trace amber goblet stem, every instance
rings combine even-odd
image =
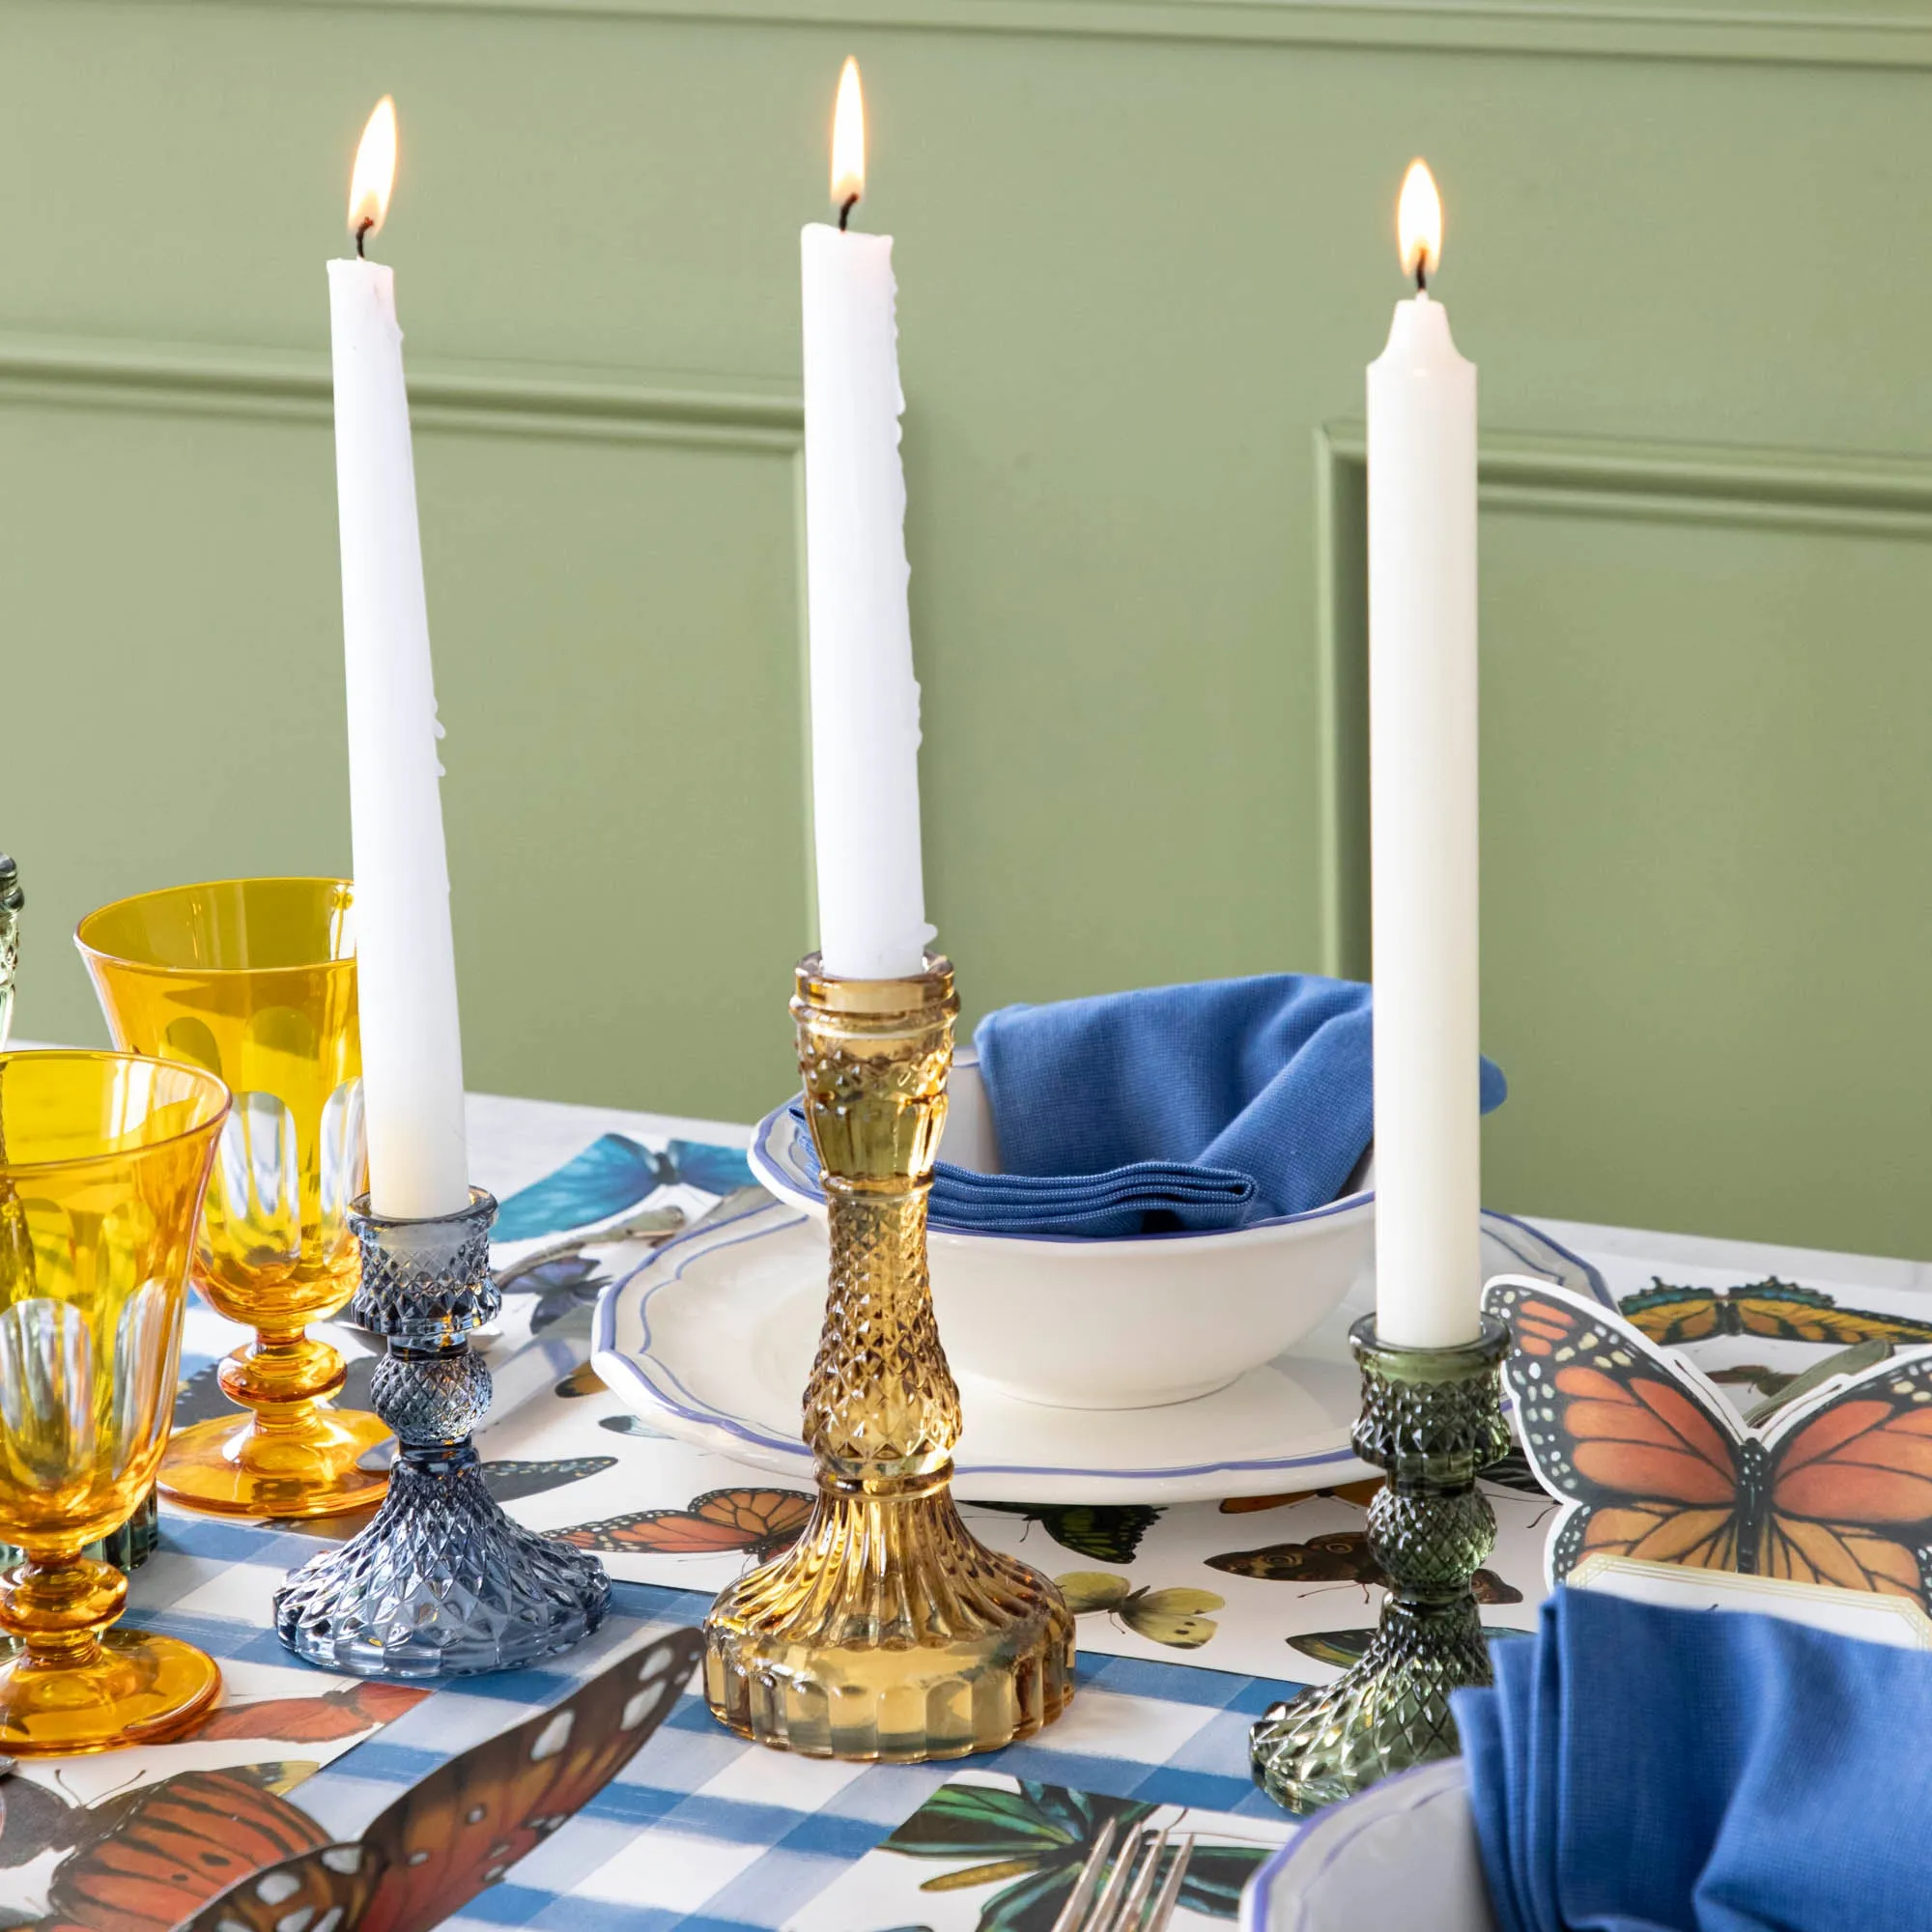
[[[996,1748],[1056,1719],[1072,1693],[1073,1620],[1057,1589],[1036,1571],[975,1541],[951,1496],[952,1452],[960,1433],[960,1400],[940,1343],[927,1275],[926,1210],[958,1006],[948,962],[930,958],[919,977],[880,981],[832,979],[813,954],[799,966],[793,1008],[809,1122],[821,1158],[829,1212],[830,1264],[824,1328],[804,1400],[804,1437],[815,1456],[818,1494],[812,1516],[794,1548],[722,1592],[706,1620],[706,1694],[714,1715],[735,1732],[779,1748],[847,1759],[920,1762]]]
[[[339,1393],[346,1380],[346,1366],[336,1349],[298,1330],[278,1332],[265,1329],[223,1360],[218,1371],[219,1385],[229,1400],[250,1411],[257,1429],[295,1432],[310,1428],[316,1405]]]
[[[111,1565],[76,1554],[28,1559],[0,1577],[0,1626],[22,1642],[28,1667],[66,1668],[94,1662],[100,1654],[99,1636],[123,1613],[128,1592],[126,1578]]]
[[[243,1421],[228,1415],[177,1431],[162,1467],[160,1490],[171,1499],[197,1509],[239,1516],[306,1518],[375,1506],[386,1492],[386,1474],[380,1465],[363,1468],[358,1461],[388,1439],[388,1428],[375,1415],[323,1406],[345,1386],[346,1367],[338,1350],[301,1328],[263,1328],[220,1362],[216,1377],[223,1394],[246,1413]]]

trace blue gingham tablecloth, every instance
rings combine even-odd
[[[962,1768],[1275,1823],[1281,1816],[1247,1778],[1247,1730],[1254,1718],[1298,1683],[1136,1655],[1098,1655],[1088,1643],[1158,1649],[1083,1618],[1077,1693],[1067,1714],[1035,1739],[989,1756],[930,1767],[859,1766],[797,1758],[741,1743],[713,1722],[700,1696],[688,1690],[661,1731],[586,1808],[446,1925],[457,1928],[520,1925],[609,1932],[779,1932]],[[446,1759],[564,1696],[612,1656],[669,1627],[699,1624],[711,1599],[706,1591],[616,1581],[611,1617],[590,1640],[548,1668],[469,1680],[436,1692],[295,1787],[288,1796],[338,1838],[355,1835],[397,1793]],[[195,1518],[170,1509],[162,1517],[162,1548],[132,1578],[128,1621],[194,1639],[222,1662],[292,1662],[270,1629],[271,1595],[286,1574],[325,1545],[287,1530]],[[1656,1276],[1715,1289],[1774,1275],[1895,1310],[1921,1311],[1932,1293],[1932,1265],[1543,1221],[1553,1237],[1598,1264],[1617,1295],[1648,1288]],[[504,1199],[612,1131],[659,1146],[677,1136],[742,1147],[748,1130],[708,1122],[471,1095],[472,1176]],[[1317,1582],[1262,1586],[1273,1631],[1373,1623],[1369,1590]],[[1534,1555],[1509,1566],[1522,1585],[1521,1620],[1534,1614]],[[1760,1375],[1767,1345],[1753,1337],[1723,1346],[1756,1365],[1737,1375]],[[1323,1681],[1334,1674],[1283,1646],[1284,1663]],[[681,1506],[684,1495],[627,1497],[626,1507]],[[1357,1521],[1361,1512],[1318,1502],[1301,1509]],[[1257,1526],[1238,1540],[1268,1541],[1292,1532]],[[1535,1527],[1539,1499],[1524,1497],[1526,1526]],[[1154,1566],[1150,1582],[1179,1581]]]
[[[961,1767],[860,1766],[793,1757],[743,1743],[715,1724],[693,1682],[657,1736],[581,1813],[446,1925],[458,1932],[506,1925],[579,1932],[776,1932]],[[1076,1696],[1065,1717],[1031,1741],[966,1763],[980,1769],[1118,1796],[1276,1819],[1281,1815],[1245,1776],[1247,1727],[1284,1685],[1234,1674],[1132,1659],[1082,1656]],[[294,1789],[289,1796],[338,1838],[354,1837],[392,1797],[447,1758],[560,1698],[617,1653],[667,1628],[700,1623],[709,1600],[702,1593],[616,1583],[611,1616],[593,1637],[550,1667],[472,1679],[434,1694]],[[128,1621],[195,1641],[220,1661],[289,1662],[270,1624],[270,1601],[286,1573],[325,1546],[302,1535],[165,1513],[161,1548],[133,1577]]]

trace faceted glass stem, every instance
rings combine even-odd
[[[1345,1798],[1391,1773],[1457,1752],[1458,1739],[1448,1701],[1451,1690],[1492,1681],[1487,1650],[1471,1583],[1495,1540],[1494,1515],[1475,1485],[1477,1471],[1508,1451],[1510,1436],[1500,1409],[1499,1367],[1508,1346],[1507,1330],[1487,1316],[1476,1342],[1448,1350],[1400,1349],[1379,1341],[1372,1315],[1357,1322],[1350,1338],[1362,1373],[1363,1406],[1351,1439],[1357,1455],[1384,1469],[1388,1478],[1369,1508],[1369,1548],[1390,1580],[1379,1627],[1363,1658],[1337,1681],[1272,1707],[1251,1729],[1251,1760],[1255,1781],[1284,1807],[1302,1813]]]
[[[1072,1693],[1073,1621],[1055,1586],[1029,1566],[981,1547],[965,1528],[951,1495],[952,1451],[960,1432],[959,1397],[937,1334],[926,1265],[926,1203],[945,1105],[956,999],[945,961],[907,981],[841,981],[823,977],[814,956],[800,965],[794,1010],[809,1121],[822,1158],[831,1257],[824,1329],[804,1400],[804,1435],[816,1460],[819,1494],[812,1518],[794,1548],[721,1593],[706,1622],[706,1692],[715,1716],[738,1733],[783,1749],[846,1759],[919,1762],[996,1748],[1053,1720]]]

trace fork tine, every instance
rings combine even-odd
[[[1134,1882],[1114,1916],[1105,1921],[1096,1932],[1132,1932],[1140,1925],[1142,1914],[1154,1884],[1169,1836],[1169,1828],[1163,1828],[1153,1839],[1136,1872]]]
[[[1124,1837],[1108,1882],[1079,1932],[1108,1932],[1117,1924],[1117,1908],[1127,1890],[1142,1844],[1139,1834]]]
[[[1080,1932],[1086,1909],[1113,1845],[1117,1831],[1118,1820],[1109,1818],[1081,1868],[1072,1889],[1050,1932]]]
[[[1182,1885],[1195,1843],[1194,1834],[1188,1833],[1178,1843],[1173,1866],[1140,1932],[1165,1932],[1177,1909]]]

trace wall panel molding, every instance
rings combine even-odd
[[[1687,6],[1609,7],[1579,0],[1465,0],[1424,5],[1399,0],[239,0],[242,3],[354,11],[688,20],[1023,35],[1813,66],[1924,69],[1932,66],[1932,21],[1882,10],[1846,15],[1821,7],[1736,9]]]
[[[798,397],[774,388],[709,386],[700,379],[509,365],[447,366],[411,362],[409,376],[412,419],[418,428],[484,434],[717,446],[792,456],[802,447],[803,407]],[[197,345],[0,335],[0,402],[122,411],[328,421],[332,411],[330,372],[327,357]]]
[[[1479,505],[1485,511],[1932,542],[1932,459],[1487,433],[1479,444]],[[1368,978],[1370,964],[1366,556],[1366,443],[1359,420],[1327,424],[1316,431],[1316,613],[1322,738],[1321,890],[1324,970],[1347,977]]]

